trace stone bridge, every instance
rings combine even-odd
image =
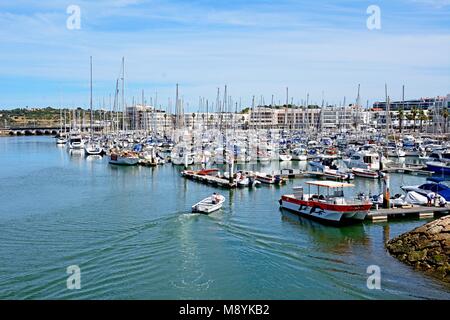
[[[61,132],[61,126],[48,126],[46,127],[12,127],[1,129],[4,134],[8,134],[12,136],[31,135],[57,135]],[[98,131],[102,130],[104,126],[99,124],[94,124],[94,131]],[[82,131],[89,131],[90,126],[86,125],[82,127]],[[69,132],[71,127],[67,126],[64,131],[63,127],[62,131]]]

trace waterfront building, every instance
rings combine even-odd
[[[257,107],[250,111],[249,121],[248,125],[250,129],[300,129],[313,128],[319,126],[320,114],[321,110],[318,108],[302,108],[298,107],[288,108],[279,108]]]
[[[427,110],[434,108],[450,108],[450,94],[446,95],[448,96],[426,97],[417,99],[401,101],[394,101],[390,102],[390,106],[389,107],[390,111],[400,111],[398,110],[410,111],[414,109],[414,108],[418,109]],[[374,102],[372,110],[377,111],[386,111],[387,107],[385,102]]]
[[[163,131],[172,128],[174,124],[174,116],[166,113],[165,111],[156,109],[152,106],[148,106],[136,105],[137,106],[127,107],[126,110],[126,116],[127,122],[129,129],[134,130],[161,131]]]
[[[340,107],[335,107],[331,106],[322,108],[321,117],[321,128],[324,129],[358,129],[362,127],[360,126],[368,125],[370,121],[370,116],[368,112],[364,110],[359,106],[354,106],[350,106]]]
[[[359,107],[354,106],[340,107],[329,106],[321,108],[317,107],[311,108],[275,108],[259,107],[250,111],[249,124],[249,128],[256,129],[334,129],[344,129],[359,128],[370,124],[370,112]]]

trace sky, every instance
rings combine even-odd
[[[225,85],[234,102],[241,101],[242,107],[250,105],[254,95],[256,103],[270,104],[273,94],[275,103],[286,101],[286,87],[289,87],[289,100],[297,103],[308,98],[310,103],[321,104],[322,99],[330,104],[354,103],[360,83],[362,104],[384,100],[386,83],[391,100],[401,99],[403,84],[406,99],[450,94],[450,0],[315,0],[270,0],[187,1],[139,0],[76,0],[62,1],[0,0],[0,108],[62,106],[89,106],[90,56],[93,56],[93,94],[94,108],[109,107],[121,69],[121,58],[125,57],[125,98],[128,105],[141,98],[143,89],[147,104],[157,96],[157,105],[166,108],[170,99],[174,100],[177,82],[187,111],[199,111],[199,96],[215,103],[218,87],[222,97]],[[366,12],[371,4],[380,8],[380,28],[368,28],[367,21],[374,14]],[[79,28],[74,23],[72,5],[79,7]]]

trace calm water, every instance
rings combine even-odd
[[[277,202],[281,194],[289,192],[292,185],[303,181],[298,179],[281,188],[264,186],[255,190],[219,191],[228,198],[222,211],[208,216],[189,214],[191,205],[217,189],[182,179],[177,168],[167,165],[156,168],[126,168],[109,166],[106,158],[87,158],[57,146],[51,137],[0,138],[0,299],[7,299],[295,299],[373,299],[450,298],[450,287],[402,264],[387,254],[383,246],[384,239],[393,237],[424,223],[424,219],[375,224],[369,223],[341,228],[327,227],[280,211]],[[370,265],[380,265],[382,277],[382,290],[369,290],[366,286],[366,268]],[[77,264],[81,269],[81,290],[66,290],[66,267]],[[424,179],[411,176],[393,175],[392,180],[394,194],[402,183],[420,183]],[[356,179],[356,190],[379,192],[380,183]]]

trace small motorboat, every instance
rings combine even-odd
[[[280,185],[286,182],[285,181],[281,176],[282,175],[274,175],[262,173],[256,173],[256,180],[260,181],[261,183],[270,184],[275,184]]]
[[[56,142],[56,144],[61,145],[65,144],[67,143],[67,139],[63,138],[64,137],[59,137]]]
[[[129,151],[119,152],[112,151],[110,157],[109,163],[113,165],[133,166],[138,164],[139,160],[139,157],[134,153]]]
[[[220,209],[225,201],[225,197],[219,194],[214,193],[214,194],[209,197],[206,198],[196,204],[192,206],[192,212],[195,213],[200,213],[207,214],[211,213]]]
[[[352,173],[348,172],[341,171],[338,169],[332,169],[327,166],[325,166],[323,170],[324,176],[327,178],[343,180],[352,180],[354,179],[354,175]]]
[[[293,157],[292,156],[292,155],[285,153],[280,153],[279,156],[279,160],[282,161],[291,161]]]
[[[353,175],[359,177],[374,179],[378,179],[380,176],[378,172],[373,170],[360,168],[353,168],[352,171]]]
[[[427,179],[427,182],[421,185],[409,186],[401,186],[401,189],[405,192],[409,192],[413,191],[426,197],[429,193],[437,193],[447,201],[450,201],[450,187],[444,183],[445,179],[437,177],[431,177]]]
[[[256,179],[255,176],[251,175],[246,175],[239,173],[238,173],[236,177],[238,187],[255,187],[260,185],[262,183]]]
[[[84,148],[87,155],[99,155],[103,154],[103,148],[99,145],[101,144],[95,143],[87,143]]]

